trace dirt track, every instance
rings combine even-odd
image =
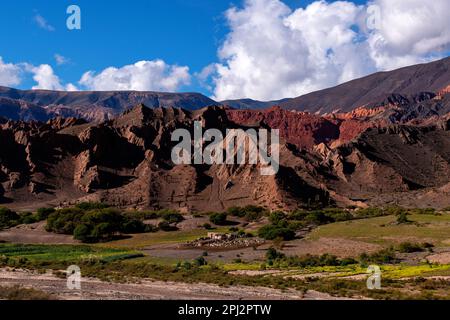
[[[67,289],[67,285],[66,280],[57,277],[51,274],[38,274],[33,272],[21,270],[0,269],[0,282],[1,286],[11,286],[18,285],[28,288],[32,288],[46,292],[55,296],[56,298],[66,300],[173,300],[177,299],[188,300],[297,300],[301,299],[308,300],[322,300],[337,299],[328,295],[313,291],[310,291],[304,295],[300,292],[292,290],[282,291],[268,288],[236,286],[232,287],[220,287],[215,285],[198,283],[194,284],[155,281],[145,280],[136,284],[122,284],[102,282],[96,279],[92,279],[82,278],[82,291],[75,291]]]

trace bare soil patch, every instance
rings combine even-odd
[[[66,280],[57,277],[49,273],[45,274],[38,274],[31,271],[0,269],[0,281],[4,287],[17,285],[27,288],[32,288],[50,293],[60,299],[67,300],[167,300],[175,299],[190,300],[296,300],[304,299],[309,300],[320,300],[337,299],[327,294],[311,291],[304,294],[298,291],[292,290],[278,290],[269,288],[237,286],[229,287],[220,287],[216,285],[199,283],[193,284],[144,280],[138,283],[133,283],[123,284],[103,282],[97,279],[83,278],[81,283],[82,289],[81,291],[67,289],[67,285]]]
[[[427,260],[433,263],[444,264],[450,264],[450,252],[442,252],[444,253],[440,253],[427,256]]]
[[[0,232],[0,241],[23,244],[75,244],[79,241],[74,240],[72,236],[68,235],[63,235],[52,233],[47,232],[45,229],[46,222],[41,222],[33,224],[27,225],[22,225],[9,229]]]
[[[322,238],[317,240],[296,240],[286,243],[283,247],[282,251],[288,255],[297,255],[299,256],[309,254],[313,255],[332,254],[341,258],[350,257],[356,257],[365,252],[375,252],[383,248],[379,245],[364,242],[345,239]]]

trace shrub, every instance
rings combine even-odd
[[[300,209],[299,209],[292,212],[289,217],[292,220],[301,221],[305,220],[305,218],[309,213],[310,212]]]
[[[341,209],[335,208],[326,208],[328,209],[324,209],[324,213],[326,217],[327,217],[334,222],[348,221],[354,219],[354,216],[349,212]]]
[[[127,217],[131,219],[146,220],[151,220],[158,219],[160,216],[158,212],[156,211],[139,211],[129,210],[131,211],[127,211],[123,214]]]
[[[267,250],[266,255],[266,259],[269,260],[273,260],[271,261],[278,259],[283,258],[286,256],[282,253],[277,251],[275,248],[271,247]]]
[[[169,232],[178,230],[179,229],[175,226],[172,226],[169,222],[165,221],[163,221],[158,224],[158,228],[163,231]]]
[[[295,237],[295,232],[291,230],[288,228],[277,225],[266,225],[259,229],[258,234],[261,238],[263,238],[267,240],[273,240],[279,238],[280,238],[286,241],[293,240]]]
[[[164,220],[170,224],[176,224],[182,222],[184,219],[184,217],[179,213],[175,211],[163,211],[165,212],[161,212],[161,216]]]
[[[334,255],[326,254],[319,256],[310,255],[310,254],[302,256],[291,256],[287,257],[283,254],[276,251],[276,250],[272,248],[266,253],[267,265],[281,265],[287,267],[298,267],[302,268],[313,267],[338,266],[344,266],[354,264],[357,262],[354,259],[348,258],[340,260]]]
[[[89,227],[85,224],[79,224],[75,229],[73,233],[74,239],[84,242],[88,242],[90,238],[90,234],[91,232],[90,227]]]
[[[124,233],[129,234],[133,234],[144,233],[149,232],[149,229],[147,225],[143,223],[143,221],[136,219],[131,219],[126,221],[122,224],[121,231]]]
[[[341,266],[345,266],[357,264],[357,261],[355,259],[351,258],[345,258],[340,260],[340,264]]]
[[[387,264],[397,262],[397,257],[396,259],[395,251],[391,248],[387,249],[384,249],[380,251],[370,254],[364,253],[360,255],[359,260],[361,264],[366,265],[371,263],[380,264]]]
[[[207,265],[207,263],[206,259],[202,256],[197,258],[194,260],[195,265],[198,266],[203,266]]]
[[[31,212],[25,212],[20,215],[20,223],[27,224],[32,224],[38,222],[37,216],[32,214]]]
[[[84,211],[78,208],[69,208],[65,209],[58,210],[48,216],[46,230],[52,232],[63,234],[72,234],[77,224],[81,223],[81,220],[84,214]]]
[[[384,209],[378,208],[365,208],[363,209],[358,209],[354,214],[355,218],[359,219],[363,219],[376,217],[385,216],[389,214],[389,212],[382,210]]]
[[[159,230],[157,226],[150,224],[146,224],[145,227],[145,233],[150,233],[157,232]]]
[[[96,202],[82,202],[77,204],[76,203],[75,207],[84,211],[94,210],[99,209],[105,209],[111,207],[110,205],[104,203]]]
[[[428,250],[434,247],[434,245],[429,243],[422,243],[422,244],[407,242],[403,242],[405,243],[401,243],[398,247],[397,250],[402,253],[407,253],[422,252],[426,250]]]
[[[20,222],[20,217],[16,212],[4,207],[0,207],[0,230],[6,228],[10,228],[15,226],[19,224]]]
[[[311,224],[320,225],[334,222],[334,220],[325,214],[325,212],[318,210],[314,211],[312,211],[305,217],[305,221]]]
[[[237,207],[230,207],[226,212],[232,216],[243,218],[245,216],[245,212],[243,208]]]
[[[409,210],[411,214],[428,215],[441,215],[433,208],[423,208],[425,209],[416,208],[416,209]]]
[[[50,215],[56,211],[54,208],[39,208],[36,213],[36,217],[38,221],[42,221],[47,219]]]
[[[285,213],[281,211],[273,211],[269,216],[269,220],[272,224],[276,225],[285,220],[287,217]]]
[[[396,217],[397,215],[397,224],[405,224],[413,222],[409,220],[408,217],[408,212],[406,210],[402,210],[398,212],[397,211]]]
[[[249,222],[258,220],[259,219],[265,214],[267,210],[265,208],[251,205],[242,208],[240,207],[232,207],[227,210],[227,213],[232,216],[243,218]]]
[[[214,228],[210,225],[212,224],[206,223],[204,225],[203,223],[203,228],[207,230],[211,230]]]
[[[209,218],[210,222],[216,225],[226,225],[227,223],[227,214],[225,213],[212,213]]]

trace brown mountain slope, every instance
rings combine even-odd
[[[224,166],[220,165],[206,166],[183,165],[175,167],[170,158],[172,145],[171,134],[176,128],[192,129],[194,120],[202,121],[206,128],[232,128],[238,126],[228,121],[224,108],[210,108],[192,112],[181,109],[165,108],[151,109],[140,106],[125,113],[119,118],[98,125],[59,119],[46,124],[15,122],[9,122],[1,126],[0,134],[4,145],[0,155],[3,202],[18,204],[50,202],[55,205],[65,204],[82,199],[102,201],[121,206],[135,206],[149,208],[175,208],[181,210],[222,210],[233,205],[257,204],[273,208],[295,207],[313,200],[328,202],[328,194],[314,178],[312,168],[302,156],[296,156],[292,150],[282,145],[283,161],[289,161],[289,165],[283,165],[276,176],[261,176],[258,166]]]
[[[367,205],[388,198],[393,202],[409,198],[407,205],[421,206],[432,205],[439,206],[450,205],[450,198],[446,192],[450,181],[450,124],[443,120],[432,126],[412,126],[396,125],[369,129],[353,140],[334,149],[319,141],[308,150],[282,139],[280,154],[280,171],[274,176],[261,176],[258,165],[173,165],[170,156],[172,148],[171,133],[177,128],[186,128],[192,131],[195,119],[201,121],[205,128],[236,128],[241,126],[228,119],[227,110],[218,106],[193,112],[181,109],[169,108],[150,109],[143,106],[138,106],[114,120],[95,125],[74,119],[55,119],[46,124],[31,122],[27,123],[10,121],[0,125],[1,144],[0,152],[1,202],[16,206],[41,206],[45,204],[62,205],[84,200],[104,201],[118,206],[150,208],[173,208],[185,211],[222,210],[230,206],[254,204],[272,208],[292,208],[316,202],[327,205],[335,202],[340,205]],[[259,115],[263,121],[255,126],[265,126],[272,119],[276,125],[280,119],[271,118],[280,111],[272,110],[272,115]],[[316,120],[320,124],[330,125],[324,120]]]
[[[286,109],[293,110],[306,111],[312,113],[320,112],[322,114],[331,113],[338,110],[341,112],[350,112],[358,107],[380,105],[384,104],[390,99],[394,99],[402,97],[407,97],[416,96],[422,93],[432,93],[436,94],[446,88],[450,85],[450,57],[426,64],[416,65],[387,72],[381,72],[348,82],[335,87],[315,92],[291,99],[285,99],[277,101],[263,102],[251,100],[231,100],[224,102],[230,106],[238,108],[252,108],[256,106],[264,108],[274,105],[280,106]]]

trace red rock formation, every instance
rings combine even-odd
[[[246,125],[265,124],[271,128],[280,130],[280,136],[284,138],[287,142],[295,145],[300,148],[311,148],[315,145],[324,142],[328,143],[339,138],[339,129],[338,125],[322,117],[307,113],[287,111],[277,107],[273,107],[264,111],[244,110],[227,110],[227,114],[230,120],[241,125]]]

